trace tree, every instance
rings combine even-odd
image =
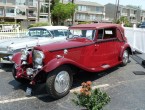
[[[58,3],[59,3],[60,0],[51,0],[51,10],[53,10],[55,5]]]
[[[52,20],[54,25],[60,25],[65,23],[63,22],[67,19],[71,18],[73,14],[71,13],[74,13],[76,6],[76,5],[72,3],[62,4],[64,3],[59,3],[58,0],[54,0],[57,1],[53,3],[51,8],[52,10],[51,9]]]
[[[119,18],[115,23],[120,24],[124,24],[124,26],[129,27],[131,26],[131,23],[129,21],[127,17],[123,16]]]

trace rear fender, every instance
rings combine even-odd
[[[47,73],[62,65],[65,64],[70,64],[75,65],[77,64],[73,61],[69,59],[65,58],[59,58],[61,59],[56,58],[50,61],[44,66],[42,70],[46,72]]]
[[[121,51],[120,56],[120,60],[122,60],[123,52],[126,50],[128,50],[129,54],[132,55],[132,50],[130,46],[128,45],[130,44],[125,44],[125,45],[120,48],[122,48]]]

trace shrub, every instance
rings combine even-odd
[[[88,80],[85,84],[83,81],[82,86],[81,90],[80,88],[80,93],[75,92],[74,94],[76,95],[77,99],[73,99],[72,101],[78,106],[81,106],[87,108],[89,110],[100,110],[107,104],[108,104],[109,101],[110,103],[110,98],[106,93],[101,91],[101,90],[97,88],[94,90],[93,91],[91,85],[93,84],[89,81]]]
[[[49,23],[47,22],[37,22],[39,23],[30,24],[28,27],[28,28],[33,27],[45,26],[49,26]]]
[[[77,23],[79,24],[89,24],[93,22],[90,21],[86,21],[82,22]]]

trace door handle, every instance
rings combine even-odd
[[[97,44],[95,44],[96,49],[98,47],[100,46]]]
[[[100,46],[97,44],[95,44],[95,51],[97,51],[97,48]]]

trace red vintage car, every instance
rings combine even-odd
[[[69,28],[70,32],[66,41],[62,41],[45,45],[37,45],[33,50],[25,49],[20,52],[15,54],[12,59],[15,64],[12,73],[15,79],[20,82],[23,83],[29,82],[30,85],[34,85],[38,83],[46,83],[46,87],[48,94],[52,97],[56,99],[60,98],[68,94],[73,82],[73,75],[79,71],[77,70],[84,70],[89,72],[96,73],[107,69],[115,66],[119,64],[126,65],[129,60],[129,56],[132,52],[130,47],[124,34],[124,29],[120,25],[114,24],[109,24],[100,23],[96,24],[84,24],[73,26]]]

